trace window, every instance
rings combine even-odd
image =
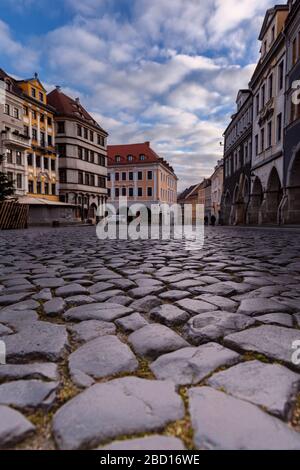
[[[60,183],[65,183],[67,182],[66,171],[65,169],[60,169],[59,172],[59,177]]]
[[[45,147],[45,134],[46,133],[42,132],[40,134],[40,142],[42,147]]]
[[[272,124],[271,120],[268,124],[268,147],[271,147],[272,145]]]
[[[27,106],[24,106],[23,108],[23,112],[24,116],[28,116],[29,112],[29,110]]]
[[[98,145],[102,146],[103,148],[105,145],[105,138],[102,136],[98,134],[97,135],[97,141]]]
[[[28,166],[33,166],[33,156],[32,154],[28,154],[27,156],[27,160]]]
[[[78,158],[82,160],[83,158],[83,149],[80,147],[78,147]]]
[[[50,146],[51,147],[53,143],[52,140],[52,136],[50,135],[49,134],[47,138],[48,142],[48,146]]]
[[[37,130],[36,129],[32,129],[32,140],[37,141]]]
[[[278,73],[278,78],[279,86],[279,90],[282,90],[284,82],[284,63],[283,61],[279,64]]]
[[[256,135],[255,138],[255,150],[257,156],[259,153],[259,142],[258,135]]]
[[[122,172],[122,181],[126,181],[127,177],[127,176],[126,172]]]
[[[141,197],[143,196],[143,189],[144,188],[140,187],[138,189],[138,196]]]
[[[6,115],[10,115],[10,106],[7,104],[5,104],[5,111],[4,111]]]
[[[115,180],[118,181],[119,181],[119,173],[117,173],[119,172],[115,173]]]
[[[102,188],[106,188],[106,181],[105,177],[101,176],[99,176],[98,179],[98,186]]]
[[[93,131],[90,131],[90,141],[93,142],[94,140],[94,135]]]
[[[54,182],[51,186],[51,193],[52,195],[56,195],[56,185]]]
[[[47,119],[48,126],[52,127],[52,119],[53,118],[49,117]]]
[[[36,158],[36,167],[39,168],[41,167],[41,157],[37,155]]]
[[[65,157],[66,155],[66,145],[64,144],[58,144],[57,147],[57,152],[60,158],[61,157]]]
[[[153,172],[152,171],[148,171],[147,178],[148,176],[148,180],[152,180],[153,178]]]
[[[19,119],[19,110],[18,108],[14,108],[13,112],[13,116],[15,119]]]
[[[93,163],[95,162],[94,153],[94,151],[90,151],[90,162]]]
[[[45,116],[42,114],[40,114],[40,122],[43,123],[45,122]]]
[[[260,107],[259,104],[260,98],[259,93],[256,97],[256,116],[260,115],[259,114]]]
[[[144,154],[141,154],[139,158],[140,158],[141,161],[145,161],[146,158]]]
[[[133,172],[129,172],[129,180],[132,181],[133,181]]]
[[[35,120],[37,119],[37,112],[34,110],[32,110],[32,119]]]
[[[85,185],[89,185],[89,174],[87,173],[85,173]]]
[[[95,186],[95,176],[96,175],[92,174],[90,176],[90,186]]]
[[[41,182],[37,182],[37,186],[36,184],[37,188],[37,193],[40,194],[42,193],[42,186]]]
[[[138,174],[138,180],[142,180],[143,178],[143,172],[139,171]]]
[[[261,130],[261,152],[263,152],[265,147],[265,131],[263,127]]]
[[[31,88],[31,96],[34,98],[36,98],[36,90],[33,88]]]
[[[123,187],[122,190],[122,196],[125,197],[126,197],[127,193],[126,187]]]
[[[82,127],[79,125],[77,125],[77,136],[81,137],[82,135]]]
[[[115,196],[118,197],[119,197],[120,193],[119,188],[115,188]]]
[[[24,127],[23,134],[24,132],[24,136],[29,137],[29,127],[25,125]]]
[[[49,168],[49,159],[46,157],[44,157],[44,169],[48,170]]]
[[[32,194],[34,193],[34,184],[32,180],[29,180],[28,183],[28,192]]]
[[[112,174],[108,173],[107,178],[108,181],[111,181],[111,175]]]
[[[49,183],[45,182],[47,183],[44,183],[44,192],[47,196],[49,193]]]
[[[60,134],[64,134],[65,132],[65,121],[58,121],[57,124],[57,133]]]
[[[44,102],[44,96],[42,92],[39,92],[39,100],[42,102]]]
[[[104,156],[100,154],[98,154],[98,164],[101,166],[105,167],[106,165],[106,163],[105,156]]]
[[[88,149],[84,149],[84,159],[85,161],[89,161],[89,150]]]
[[[292,43],[292,65],[295,65],[297,61],[297,38],[295,38]]]
[[[111,190],[109,187],[107,191],[108,197],[109,198],[111,198]]]
[[[272,73],[269,77],[268,81],[269,83],[268,87],[269,91],[269,101],[273,96],[273,75]]]
[[[134,190],[131,186],[129,189],[129,197],[133,197],[134,195]]]
[[[13,173],[12,172],[8,172],[7,174],[8,180],[9,182],[13,182],[14,178],[13,177]]]
[[[56,159],[51,159],[51,171],[56,171]]]
[[[16,185],[18,189],[22,189],[22,174],[17,174],[16,183]]]
[[[16,154],[16,164],[20,166],[22,165],[22,155],[20,151],[17,151]]]
[[[262,109],[265,105],[265,83],[262,88],[261,99],[261,103]]]
[[[133,161],[133,155],[128,155],[127,158],[128,161]]]
[[[83,184],[83,172],[79,172],[78,175],[78,184]]]
[[[148,197],[152,197],[152,187],[148,187],[147,189],[147,193]]]
[[[88,129],[86,128],[84,128],[84,138],[87,139],[88,139]]]
[[[115,157],[115,162],[117,162],[117,163],[121,161],[121,156],[117,155]]]
[[[280,113],[277,117],[277,141],[278,143],[281,142],[282,138],[282,113]]]

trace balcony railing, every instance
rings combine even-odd
[[[25,149],[30,148],[30,137],[19,133],[17,132],[11,131],[5,130],[7,131],[2,131],[0,134],[0,138],[2,142],[2,145],[10,148],[11,147],[22,149]]]

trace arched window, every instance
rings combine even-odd
[[[146,158],[144,154],[140,154],[140,157],[139,157],[141,161],[144,161]]]
[[[121,156],[120,155],[116,155],[115,158],[115,160],[117,163],[121,161]]]
[[[132,161],[133,159],[133,155],[128,155],[127,158],[128,161]]]

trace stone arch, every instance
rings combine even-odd
[[[230,219],[232,203],[232,198],[229,190],[227,190],[227,191],[224,198],[224,206],[223,204],[224,209],[223,210],[224,214],[223,218],[224,217],[223,221],[226,225],[230,224]]]
[[[274,165],[269,175],[265,196],[265,200],[264,209],[262,212],[262,223],[276,224],[280,222],[279,210],[283,195],[283,190],[279,175],[277,170]]]
[[[300,224],[300,144],[294,149],[293,156],[289,165],[287,176],[286,196],[287,202],[287,210],[285,214],[285,223],[294,224]]]
[[[259,224],[261,219],[261,208],[264,197],[264,194],[262,184],[260,178],[256,176],[253,183],[252,190],[250,198],[249,207],[247,215],[247,220],[249,224]]]

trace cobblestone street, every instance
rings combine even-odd
[[[93,227],[42,229],[0,233],[0,339],[5,342],[7,365],[0,365],[0,447],[34,449],[187,449],[300,449],[300,366],[293,361],[293,343],[300,340],[300,229],[207,228],[204,250],[191,252],[184,250],[182,241],[98,241]]]

